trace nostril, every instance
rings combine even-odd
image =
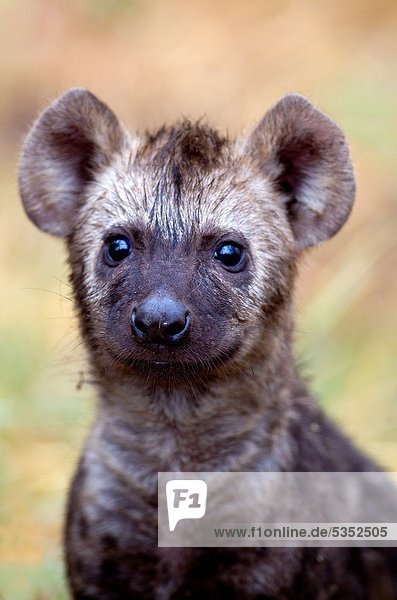
[[[139,337],[143,337],[147,335],[149,331],[149,329],[147,325],[137,316],[136,309],[134,309],[131,316],[131,323],[132,327],[135,332]]]
[[[178,322],[178,323],[164,324],[165,325],[164,330],[164,334],[168,337],[172,337],[179,334],[184,328],[184,324],[182,324]]]
[[[163,323],[163,335],[173,342],[185,336],[190,328],[190,323],[191,319],[189,314],[187,311],[184,316],[180,319],[174,321],[170,323]]]
[[[141,320],[137,319],[135,319],[135,326],[141,333],[145,335],[147,334],[149,329],[148,328]]]

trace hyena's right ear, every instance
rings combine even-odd
[[[56,100],[41,114],[29,133],[25,143],[20,163],[19,180],[20,194],[27,214],[39,228],[54,235],[65,237],[71,232],[76,211],[83,200],[85,187],[102,170],[110,165],[116,153],[122,151],[127,139],[127,134],[115,115],[109,108],[89,92],[83,89],[73,89]]]

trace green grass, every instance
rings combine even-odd
[[[51,556],[42,561],[40,565],[24,565],[23,570],[19,564],[2,565],[0,572],[0,590],[4,590],[2,596],[0,591],[0,600],[67,600],[69,597],[66,587],[61,558],[58,550]]]

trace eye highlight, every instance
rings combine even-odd
[[[242,246],[232,241],[225,241],[218,246],[214,254],[214,258],[221,263],[222,267],[229,271],[236,272],[243,270],[246,265],[246,254]]]
[[[108,266],[116,266],[131,254],[132,249],[132,245],[131,241],[128,237],[124,235],[119,234],[110,237],[106,240],[105,244],[104,253],[104,260]]]

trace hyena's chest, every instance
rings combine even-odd
[[[66,552],[68,575],[76,600],[114,600],[140,598],[149,600],[198,600],[203,598],[254,599],[276,598],[282,600],[315,597],[320,600],[362,596],[348,594],[359,584],[356,573],[352,572],[349,550],[329,549],[276,548],[158,548],[158,526],[157,491],[151,492],[129,471],[117,471],[117,463],[86,451],[74,479],[70,494],[66,532]],[[303,589],[310,589],[309,595],[297,595],[295,584],[298,575]]]
[[[237,590],[244,594],[247,588],[254,588],[259,571],[271,566],[264,553],[254,549],[245,549],[243,558],[236,549],[158,548],[158,526],[157,493],[149,493],[129,471],[117,471],[116,463],[88,451],[83,457],[73,482],[69,498],[68,515],[66,530],[66,551],[69,576],[73,589],[77,590],[76,598],[100,598],[106,600],[137,597],[164,600],[172,598],[199,598],[224,593],[229,598],[237,598]]]
[[[265,583],[271,581],[270,573],[287,561],[291,568],[291,575],[295,571],[298,555],[281,557],[277,553],[269,556],[266,549],[168,548],[157,548],[157,503],[155,497],[147,497],[138,488],[132,493],[131,482],[122,486],[120,479],[105,477],[95,490],[90,485],[90,465],[83,459],[73,483],[70,495],[66,533],[66,550],[68,574],[76,598],[110,600],[137,598],[156,600],[218,598],[222,596],[232,599],[249,597],[256,598],[264,597],[256,592],[266,587]],[[92,471],[99,471],[97,464]]]

